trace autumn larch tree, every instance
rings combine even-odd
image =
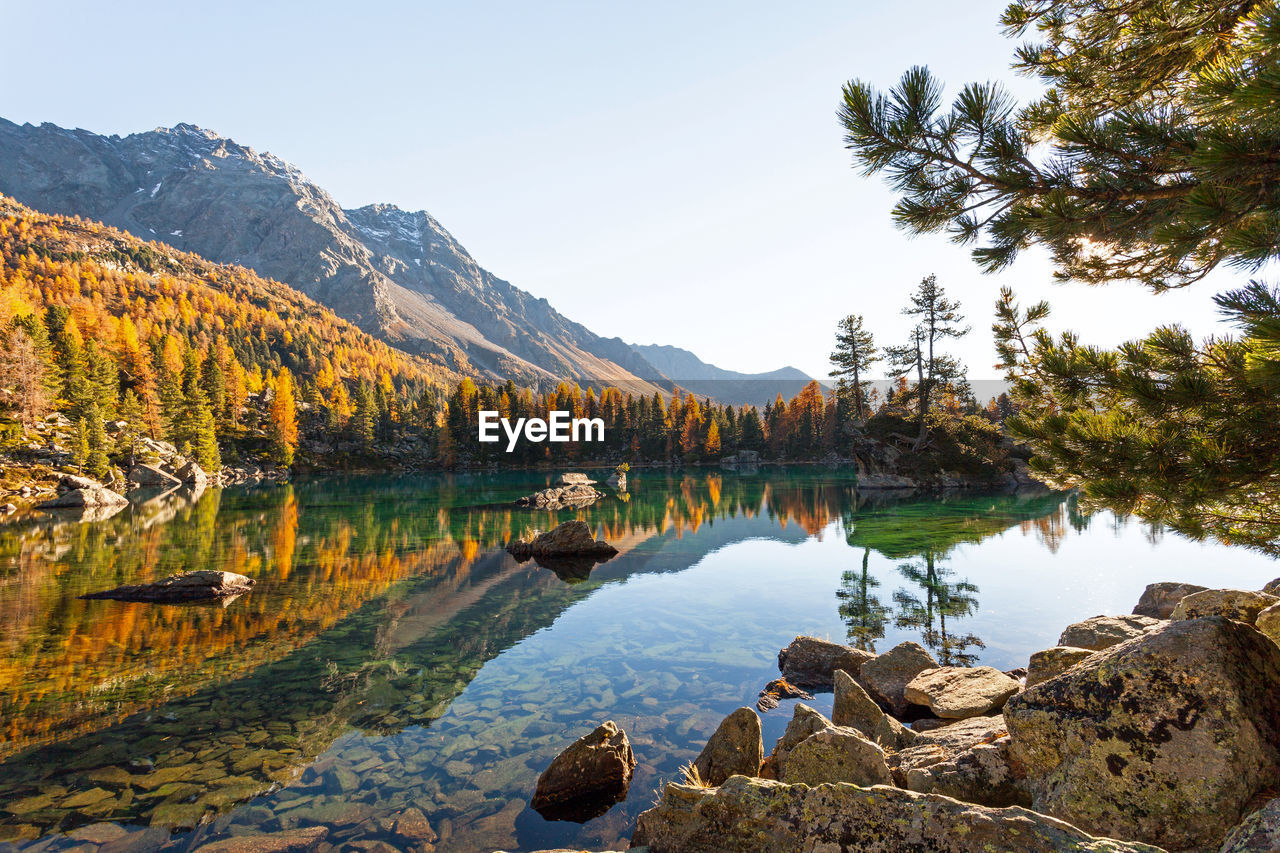
[[[299,437],[294,388],[292,375],[288,369],[282,367],[276,379],[273,395],[269,408],[268,433],[273,455],[277,462],[287,468],[293,464]]]

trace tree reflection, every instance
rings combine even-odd
[[[863,553],[861,572],[846,571],[842,574],[841,587],[836,594],[840,602],[838,610],[847,627],[848,643],[861,650],[875,652],[875,641],[884,637],[886,622],[891,612],[872,592],[881,582],[869,572],[870,549],[866,548]]]
[[[978,587],[966,580],[948,581],[953,571],[939,565],[941,558],[933,551],[927,551],[920,559],[898,565],[898,572],[920,589],[920,594],[908,589],[898,589],[893,596],[898,609],[895,619],[895,627],[919,630],[925,646],[934,652],[939,663],[945,666],[971,666],[977,659],[976,651],[986,647],[982,640],[972,633],[956,633],[948,628],[947,618],[955,620],[969,616],[977,607]]]

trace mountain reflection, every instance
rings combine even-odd
[[[327,480],[252,489],[164,495],[101,521],[81,524],[28,516],[0,526],[0,653],[0,838],[36,837],[102,819],[182,830],[285,784],[290,791],[323,790],[347,781],[318,772],[314,763],[347,731],[385,737],[433,726],[488,662],[555,621],[571,606],[607,584],[648,573],[681,572],[723,547],[754,537],[796,543],[840,529],[861,556],[861,571],[845,572],[837,604],[854,643],[872,649],[888,623],[915,628],[944,662],[969,661],[981,641],[954,628],[977,604],[977,589],[949,576],[943,563],[950,548],[1059,512],[1062,498],[894,502],[857,494],[851,477],[816,468],[766,474],[634,472],[628,500],[608,499],[593,507],[555,513],[515,509],[513,499],[547,483],[551,475],[491,475]],[[223,607],[168,606],[80,600],[78,594],[199,568],[218,568],[256,578],[255,591]],[[619,549],[618,557],[565,579],[532,563],[519,565],[501,549],[507,542],[576,516]],[[872,550],[902,563],[903,587],[886,604],[867,563]]]

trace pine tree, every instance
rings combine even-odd
[[[72,440],[71,455],[72,462],[77,468],[78,473],[83,474],[85,465],[90,455],[89,432],[87,418],[82,416],[76,423],[76,430]]]
[[[836,346],[830,357],[833,369],[830,375],[841,380],[852,394],[854,402],[852,416],[856,422],[866,419],[864,377],[869,367],[881,360],[879,352],[875,345],[872,333],[864,327],[863,318],[859,315],[848,315],[839,322],[837,329]]]
[[[356,441],[366,448],[372,448],[374,442],[377,419],[377,407],[373,389],[368,382],[362,381],[357,390],[356,408],[352,421],[353,430]],[[454,424],[455,417],[451,406],[450,417],[446,422],[446,428],[449,433],[451,445],[457,446],[456,433],[465,428]],[[465,418],[465,410],[460,402],[457,407],[462,414],[456,417]]]
[[[87,422],[87,428],[85,437],[87,450],[85,464],[89,473],[93,476],[100,479],[105,477],[110,471],[110,465],[107,453],[108,441],[102,416],[96,403],[91,403],[81,424]],[[78,426],[77,442],[80,439]]]
[[[131,468],[135,459],[137,442],[146,425],[145,409],[139,397],[133,390],[129,389],[123,395],[118,413],[124,425],[117,435],[117,452]]]
[[[954,359],[940,352],[939,347],[943,339],[964,337],[970,329],[960,325],[965,317],[959,312],[960,304],[947,298],[944,288],[937,283],[936,276],[930,275],[924,278],[910,296],[908,306],[903,309],[903,314],[917,319],[915,343],[919,384],[917,389],[919,412],[919,433],[915,447],[921,447],[927,438],[927,420],[933,392],[939,383],[958,379],[962,372]]]

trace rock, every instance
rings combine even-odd
[[[935,716],[945,719],[962,719],[989,714],[1002,708],[1007,700],[1021,689],[1020,683],[992,667],[980,666],[971,668],[959,667],[943,667],[921,672],[904,687],[904,697],[908,702],[929,707]]]
[[[1178,602],[1186,596],[1206,589],[1206,587],[1194,584],[1174,582],[1160,582],[1147,585],[1132,613],[1162,620],[1169,619]]]
[[[82,599],[107,599],[123,601],[163,603],[177,603],[224,599],[241,595],[251,591],[256,582],[251,578],[238,574],[213,570],[200,570],[174,575],[155,582],[135,585],[126,585],[110,590],[82,595]]]
[[[507,550],[519,559],[526,559],[532,557],[585,556],[613,556],[618,550],[603,540],[595,540],[591,527],[585,521],[573,520],[561,523],[553,530],[539,534],[529,543],[518,541],[509,545]]]
[[[966,802],[995,807],[1031,805],[1031,798],[1020,784],[1020,776],[1014,771],[1009,754],[1010,737],[1003,737],[989,744],[976,745],[958,754],[953,758],[925,767],[913,767],[904,773],[904,788],[921,793],[932,793],[950,797]]]
[[[1062,632],[1058,642],[1058,646],[1068,646],[1093,650],[1101,650],[1141,635],[1163,624],[1161,620],[1139,615],[1106,616],[1099,615],[1069,626]]]
[[[128,471],[128,479],[131,484],[142,487],[158,487],[169,489],[181,485],[181,481],[158,466],[147,464],[136,464]]]
[[[848,646],[809,636],[798,636],[787,646],[778,652],[778,666],[784,678],[798,685],[825,689],[832,688],[835,670],[841,669],[855,676],[865,662],[873,659],[875,655]]]
[[[560,486],[591,485],[598,481],[590,479],[587,475],[580,473],[563,473],[557,479],[554,485]]]
[[[104,484],[98,481],[88,477],[67,474],[62,476],[59,482],[59,488],[63,490],[84,489],[98,489],[105,488]]]
[[[76,488],[66,491],[54,498],[37,504],[37,508],[46,509],[75,508],[122,508],[128,505],[128,500],[120,494],[100,486],[90,488]]]
[[[1221,616],[1253,625],[1261,611],[1280,602],[1280,597],[1261,592],[1226,589],[1208,589],[1184,597],[1176,606],[1170,618],[1174,620],[1194,619],[1209,616]]]
[[[780,678],[769,682],[761,691],[757,703],[757,708],[763,713],[778,707],[779,700],[793,698],[812,700],[813,695],[793,685],[784,678]]]
[[[952,760],[965,751],[977,746],[992,743],[1009,735],[1008,729],[1002,716],[971,718],[924,732],[917,732],[913,742],[888,757],[888,763],[898,785],[905,788],[907,773],[913,769],[928,767]]]
[[[885,759],[884,751],[854,729],[832,725],[810,735],[788,751],[784,760],[778,763],[779,780],[788,783],[798,783],[814,785],[826,782],[846,782],[863,786],[892,783],[892,776]]]
[[[627,476],[625,473],[615,472],[609,476],[606,482],[607,485],[620,491],[625,491],[627,488]]]
[[[1280,648],[1251,627],[1219,616],[1165,623],[1163,627],[1096,654],[1057,677],[1034,686],[1008,702],[1004,714],[1012,739],[1011,758],[1024,769],[1035,808],[1096,833],[1136,839],[1177,850],[1216,845],[1239,820],[1248,802],[1280,775]]]
[[[702,780],[712,786],[718,785],[734,774],[756,776],[764,759],[761,722],[756,713],[749,708],[743,707],[734,711],[723,720],[693,764]]]
[[[1261,808],[1253,812],[1228,834],[1218,853],[1273,853],[1280,850],[1280,798],[1272,799]]]
[[[885,713],[880,707],[850,675],[842,670],[837,670],[834,679],[834,701],[832,717],[832,724],[854,728],[883,748],[889,750],[900,750],[915,740],[916,734]]]
[[[1280,596],[1280,578],[1276,578],[1266,584],[1261,591],[1268,594]]]
[[[1147,845],[1095,838],[1063,822],[1020,808],[987,808],[936,795],[916,793],[883,786],[866,788],[845,784],[829,784],[810,787],[735,776],[716,789],[669,784],[657,806],[639,815],[631,843],[633,847],[647,845],[651,853],[776,853],[780,851],[843,851],[862,853],[902,853],[907,850],[952,853],[1017,850],[1024,853],[1162,853]]]
[[[315,849],[328,836],[328,828],[321,826],[312,826],[287,831],[253,835],[245,835],[215,841],[196,847],[196,853],[299,853]]]
[[[198,463],[193,460],[187,463],[176,471],[175,476],[184,483],[196,485],[198,487],[207,485],[209,481],[209,476]]]
[[[861,682],[873,699],[896,716],[902,716],[909,704],[904,695],[906,685],[924,670],[938,668],[938,664],[922,646],[913,642],[904,642],[887,652],[864,663],[861,670]]]
[[[1269,607],[1259,612],[1254,623],[1255,628],[1280,645],[1280,603]]]
[[[770,756],[773,768],[781,767],[791,749],[813,734],[832,726],[832,722],[814,709],[802,703],[797,703],[794,709],[792,718],[782,736],[778,739]]]
[[[516,506],[553,510],[571,507],[584,507],[592,505],[605,496],[603,492],[598,491],[589,485],[571,485],[567,486],[548,488],[520,498],[516,502]]]
[[[438,840],[438,835],[422,812],[417,807],[411,807],[406,809],[397,816],[392,830],[394,834],[407,841],[421,843],[432,844]]]
[[[1094,653],[1091,649],[1067,646],[1057,646],[1034,653],[1030,658],[1026,684],[1028,688],[1064,672]]]
[[[607,721],[568,747],[557,756],[539,778],[531,806],[545,818],[577,820],[597,815],[626,796],[636,762],[627,735],[612,721]]]

